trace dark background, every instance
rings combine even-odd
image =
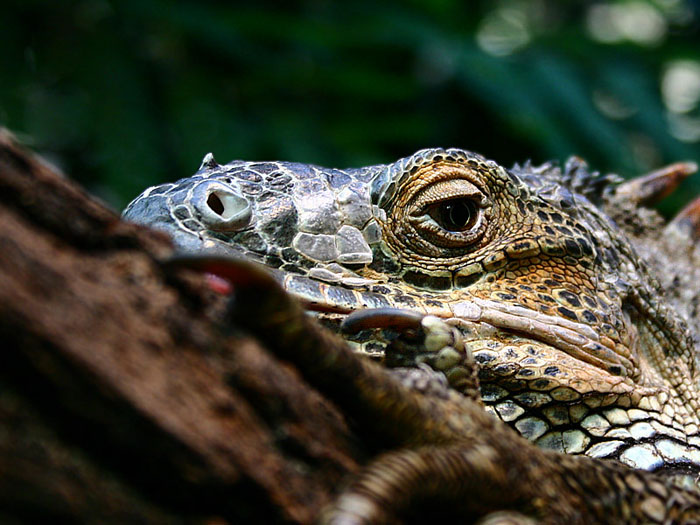
[[[506,165],[529,158],[537,162],[579,154],[598,170],[629,176],[678,160],[700,160],[700,1],[672,0],[612,2],[410,0],[398,2],[310,0],[304,2],[117,0],[52,1],[4,0],[0,16],[0,123],[118,210],[148,185],[191,175],[209,150],[223,163],[235,158],[291,160],[340,167],[392,161],[427,146],[456,146],[477,151]],[[700,174],[663,206],[667,214],[700,192]]]

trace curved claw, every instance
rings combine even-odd
[[[627,200],[637,205],[652,205],[669,195],[679,186],[682,181],[690,175],[696,172],[698,168],[697,164],[693,162],[678,162],[627,181],[616,187],[615,194],[618,197]]]
[[[375,328],[410,329],[416,329],[421,328],[421,323],[425,315],[418,312],[396,308],[387,307],[381,308],[358,310],[351,313],[345,318],[341,324],[341,332],[347,334],[356,333],[363,330]]]
[[[211,274],[217,278],[222,279],[233,285],[267,286],[274,287],[279,286],[273,276],[262,266],[241,258],[235,258],[231,256],[179,254],[171,257],[160,262],[162,268],[167,271],[185,268]]]

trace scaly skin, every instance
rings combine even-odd
[[[271,267],[279,281],[327,323],[356,310],[378,307],[403,308],[442,318],[461,329],[466,363],[472,355],[480,365],[481,397],[488,410],[543,448],[580,455],[617,459],[631,467],[657,472],[655,477],[611,463],[556,456],[564,481],[580,473],[583,495],[614,487],[619,498],[615,505],[600,503],[589,519],[656,521],[699,518],[697,493],[674,487],[674,497],[666,504],[673,478],[691,484],[700,471],[699,396],[696,372],[697,280],[690,292],[676,283],[668,298],[648,267],[669,271],[662,256],[649,256],[659,241],[658,220],[638,205],[651,201],[691,169],[683,164],[661,176],[660,190],[647,180],[615,186],[613,179],[592,176],[581,161],[570,160],[563,172],[552,165],[505,168],[464,150],[424,150],[393,164],[341,171],[300,164],[235,162],[221,167],[208,155],[196,176],[147,190],[126,209],[124,217],[167,230],[183,252],[239,255]],[[474,467],[487,456],[494,465],[518,461],[517,456],[477,437],[489,420],[478,419],[470,402],[451,391],[441,396],[427,391],[421,396],[432,405],[418,421],[435,420],[435,414],[469,413],[471,422],[432,436],[437,424],[426,424],[414,443],[460,443],[455,447],[381,459],[355,492],[339,503],[339,508],[357,516],[357,492],[377,506],[427,474],[438,480],[441,460],[473,478],[496,473],[497,467]],[[677,220],[663,237],[675,239],[674,253],[693,262],[692,230]],[[547,522],[544,507],[514,505],[521,513]],[[360,348],[375,349],[378,343],[362,331],[357,337]],[[552,474],[548,452],[533,472]],[[382,485],[391,471],[399,472],[397,484]],[[364,407],[377,409],[369,392]],[[478,516],[494,508],[469,509]],[[523,466],[522,477],[530,479],[533,473]],[[435,490],[448,490],[449,480]]]

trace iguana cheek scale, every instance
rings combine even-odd
[[[456,149],[428,149],[390,164],[343,170],[286,162],[234,162],[221,166],[208,154],[195,176],[147,189],[125,209],[123,217],[167,231],[182,252],[239,256],[265,265],[282,285],[329,324],[340,315],[367,308],[399,308],[441,318],[461,329],[465,349],[478,362],[482,398],[487,410],[542,447],[566,453],[617,459],[635,468],[696,476],[700,471],[700,409],[696,359],[699,328],[697,251],[693,245],[698,215],[687,211],[663,230],[659,217],[643,206],[668,193],[695,168],[689,163],[680,163],[630,182],[591,173],[583,162],[573,157],[562,169],[553,164],[514,166],[510,171],[474,153]],[[361,332],[355,345],[371,352],[378,343]],[[691,291],[671,285],[677,272],[690,280]],[[675,257],[679,272],[667,267]]]

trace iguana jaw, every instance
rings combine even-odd
[[[454,303],[452,309],[456,318],[476,322],[484,322],[508,332],[516,333],[558,349],[579,360],[586,362],[617,376],[628,376],[628,371],[633,370],[633,362],[616,352],[615,343],[608,338],[602,337],[588,325],[576,322],[557,316],[548,315],[534,310],[510,304],[472,297],[467,300]]]
[[[507,303],[484,299],[470,295],[467,290],[456,290],[448,297],[438,293],[433,293],[391,283],[374,283],[370,280],[350,278],[358,281],[353,290],[347,286],[352,283],[346,279],[341,287],[303,275],[272,268],[268,268],[287,291],[298,298],[308,310],[344,315],[359,309],[385,307],[402,308],[461,322],[488,324],[505,332],[519,335],[561,351],[612,375],[626,377],[631,375],[635,365],[630,359],[616,351],[615,343],[586,324]],[[201,236],[178,229],[169,232],[180,253],[198,253],[221,254],[251,258],[251,252],[236,254],[236,245],[231,245],[206,236]],[[259,262],[264,264],[264,256],[260,255]],[[377,286],[382,288],[378,291],[373,291]],[[457,301],[455,297],[463,296]]]
[[[591,365],[596,374],[618,379],[628,377],[634,378],[635,364],[626,356],[617,351],[615,343],[586,324],[507,303],[485,299],[471,295],[466,289],[443,293],[425,291],[401,284],[374,282],[370,279],[362,279],[357,275],[344,280],[339,287],[304,275],[272,268],[268,268],[284,288],[302,302],[307,310],[329,314],[336,317],[343,316],[359,309],[389,307],[401,308],[452,320],[455,324],[488,326],[493,327],[510,336],[529,339],[534,344],[551,348],[554,352],[551,362],[556,362],[559,351],[576,360]],[[201,236],[178,229],[169,232],[179,252],[219,254],[255,258],[251,252],[236,254],[236,245],[221,242],[206,235]],[[260,254],[257,262],[265,264],[265,256]],[[352,281],[358,281],[353,288]]]
[[[277,270],[270,270],[286,290],[297,297],[309,311],[345,315],[360,309],[389,307],[406,309],[443,318],[463,327],[481,325],[498,329],[504,334],[529,339],[535,344],[558,350],[575,359],[593,366],[602,374],[625,378],[634,368],[632,362],[624,356],[615,351],[615,344],[605,336],[601,336],[588,325],[549,315],[526,308],[467,295],[465,291],[460,291],[463,300],[458,301],[439,295],[415,290],[409,291],[391,284],[379,284],[381,294],[373,291],[373,286],[358,287],[352,290],[317,281],[305,276]]]

